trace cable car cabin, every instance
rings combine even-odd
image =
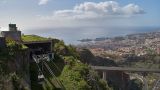
[[[38,84],[43,84],[43,83],[45,79],[43,74],[41,73],[39,73],[38,78]]]
[[[49,54],[49,59],[52,60],[54,59],[54,53],[49,53],[48,56]]]
[[[45,61],[49,61],[54,59],[54,53],[50,53],[46,54],[40,54],[42,55],[30,54],[33,56],[31,56],[33,60],[37,63],[40,63],[43,59]]]

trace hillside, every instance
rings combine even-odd
[[[64,42],[57,39],[52,39],[53,45],[54,59],[50,61],[46,62],[51,68],[53,72],[56,77],[54,77],[46,70],[43,72],[45,76],[45,79],[42,85],[39,85],[35,76],[38,69],[35,63],[30,63],[30,69],[27,64],[23,62],[17,63],[20,61],[24,61],[25,56],[28,57],[27,54],[21,52],[24,50],[22,45],[15,42],[12,44],[7,44],[12,46],[8,46],[5,50],[6,52],[1,51],[4,49],[0,49],[1,50],[0,55],[0,66],[3,68],[0,70],[1,74],[0,82],[0,88],[2,88],[8,90],[12,90],[16,88],[15,90],[19,89],[24,90],[30,90],[30,86],[32,90],[57,90],[56,86],[59,81],[65,89],[68,90],[97,90],[97,88],[101,89],[102,90],[110,90],[111,88],[107,85],[106,81],[101,80],[95,71],[92,70],[88,65],[81,62],[79,53],[78,53],[74,47],[70,45],[68,46],[64,44]],[[33,35],[26,35],[28,36],[23,36],[23,41],[31,41],[48,40],[45,38]],[[9,78],[7,77],[11,77],[11,78],[8,83],[6,83],[5,84],[6,80],[3,78]],[[11,65],[10,61],[16,67],[13,71],[13,66],[11,69]],[[27,80],[31,81],[31,85],[29,82],[28,85],[26,80]],[[30,77],[30,79],[27,78],[25,81],[25,77]],[[23,56],[23,58],[17,58],[21,56]],[[8,84],[9,83],[11,83],[9,85],[11,86],[9,88]],[[21,65],[22,63],[26,65]],[[27,48],[24,49],[27,50]],[[23,51],[26,52],[28,51]],[[14,61],[11,60],[13,59]]]
[[[117,64],[112,60],[98,56],[93,55],[91,51],[87,49],[82,49],[78,50],[78,51],[80,55],[81,60],[84,64],[85,63],[95,66],[117,66]]]

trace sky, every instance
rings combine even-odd
[[[70,32],[69,30],[73,31],[76,33],[81,32],[90,34],[90,33],[94,28],[95,33],[100,32],[101,29],[108,31],[106,32],[110,32],[113,30],[109,28],[111,28],[138,27],[159,27],[160,25],[160,11],[159,13],[160,7],[160,0],[107,0],[0,0],[0,24],[1,30],[6,30],[9,23],[16,23],[20,30],[21,30],[27,33],[37,32],[38,33],[54,32],[58,31],[60,32],[63,28],[63,32]],[[116,30],[113,32],[120,32],[120,30]],[[61,38],[63,37],[58,36]],[[71,34],[73,33],[68,33]]]

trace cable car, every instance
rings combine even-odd
[[[54,53],[49,53],[48,56],[49,54],[49,58],[50,60],[54,59]]]
[[[44,75],[41,73],[39,73],[38,78],[38,84],[43,84],[44,80]]]

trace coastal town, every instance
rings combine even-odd
[[[148,54],[160,54],[160,32],[150,32],[148,33],[131,34],[129,35],[123,36],[119,36],[111,38],[96,38],[96,39],[84,42],[80,45],[77,47],[85,47],[89,48],[92,52],[93,53],[96,55],[104,53],[108,54],[112,54],[120,56],[124,56],[133,54],[137,56],[142,56]],[[87,40],[89,40],[88,38]]]

